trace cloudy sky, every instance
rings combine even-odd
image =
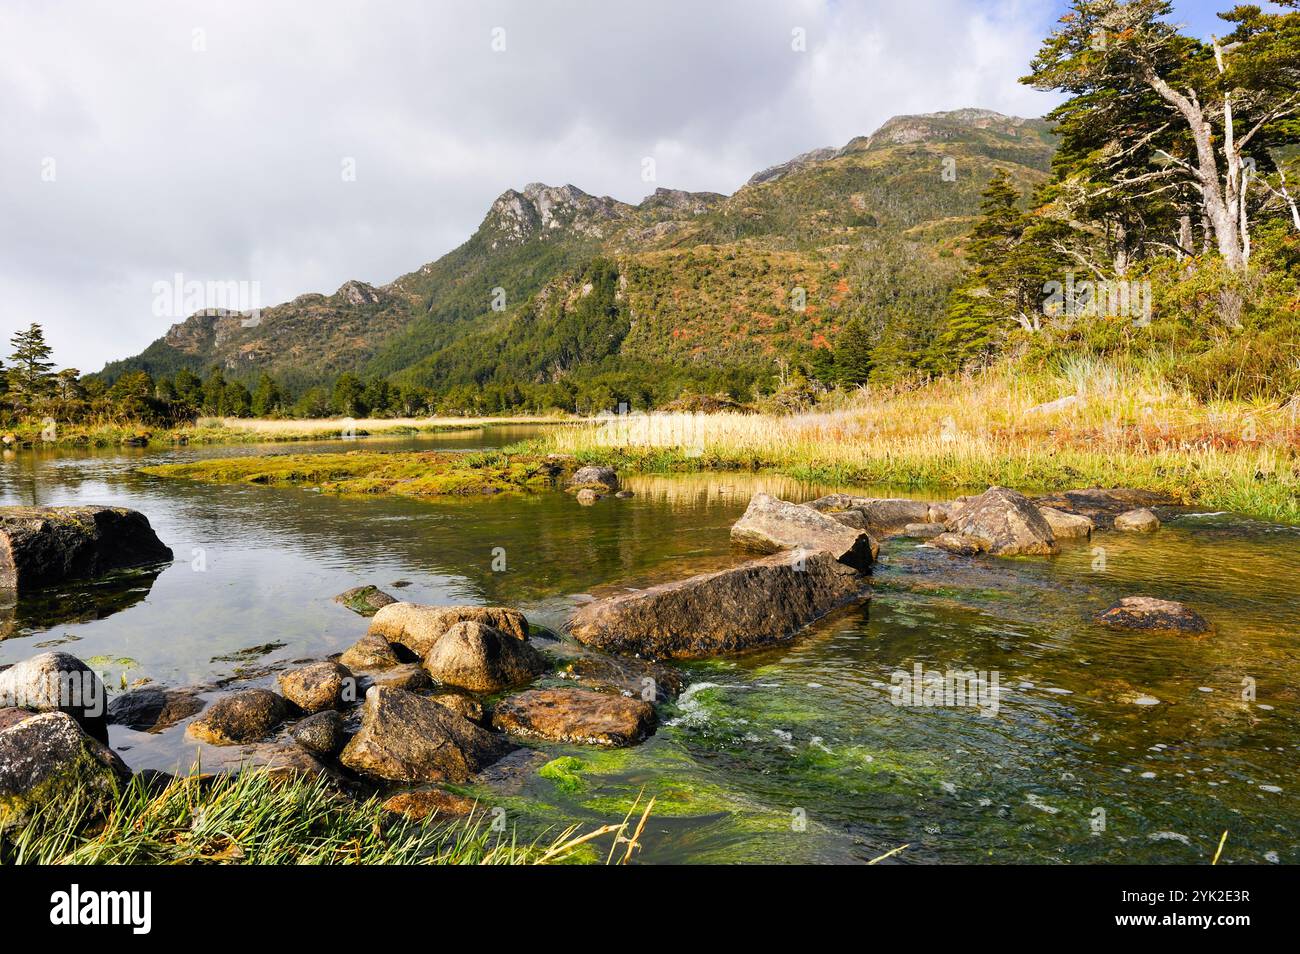
[[[896,114],[974,106],[1041,116],[1055,100],[1015,83],[1063,6],[1060,0],[504,0],[497,2],[191,2],[138,0],[116,3],[4,0],[0,22],[0,336],[35,320],[44,325],[60,365],[96,371],[105,361],[138,352],[179,317],[155,306],[157,282],[255,282],[263,306],[309,291],[331,292],[350,277],[381,284],[438,257],[468,237],[499,192],[534,181],[566,183],[635,203],[655,186],[732,192],[756,171],[814,147],[841,144]],[[1213,29],[1212,0],[1183,0],[1177,12],[1199,34]],[[643,158],[655,159],[656,182],[642,181]]]

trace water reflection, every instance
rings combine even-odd
[[[864,860],[905,842],[913,846],[897,861],[1205,861],[1226,828],[1231,862],[1300,861],[1300,807],[1293,779],[1300,736],[1300,582],[1295,573],[1296,531],[1224,516],[1183,515],[1152,536],[1102,534],[1049,560],[963,560],[897,539],[885,544],[870,606],[838,614],[787,646],[687,667],[694,684],[647,745],[614,754],[548,746],[546,755],[575,754],[588,766],[581,791],[567,793],[533,772],[523,782],[511,816],[551,823],[608,821],[644,790],[660,799],[644,860]],[[840,489],[742,473],[627,478],[635,497],[582,507],[564,493],[437,502],[344,498],[291,489],[213,486],[141,477],[131,468],[152,460],[249,453],[248,447],[20,454],[0,467],[0,493],[5,503],[117,503],[143,510],[178,559],[155,578],[102,592],[106,616],[91,589],[63,589],[43,606],[11,606],[0,645],[0,664],[66,639],[80,657],[112,659],[128,680],[146,676],[168,686],[205,685],[250,669],[269,684],[275,665],[341,650],[365,630],[365,622],[329,600],[335,592],[368,581],[419,602],[483,601],[520,605],[539,623],[558,627],[579,596],[599,587],[638,585],[737,558],[728,541],[729,526],[758,489],[799,500]],[[996,718],[968,708],[900,708],[891,702],[891,674],[917,665],[995,671],[1002,691]],[[1136,593],[1187,601],[1214,623],[1214,635],[1203,640],[1103,630],[1090,617],[1115,599]],[[129,762],[171,767],[199,751],[177,731],[149,737],[114,730]],[[488,431],[385,442],[386,447],[485,449],[529,435]],[[339,449],[339,442],[270,446],[276,454]],[[505,551],[505,571],[492,570],[497,547]]]

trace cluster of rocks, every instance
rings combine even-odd
[[[577,502],[585,506],[589,506],[609,495],[622,499],[630,498],[634,495],[632,491],[622,488],[614,468],[602,465],[589,465],[578,468],[569,479],[567,485],[568,491],[574,494]]]
[[[1161,525],[1151,507],[1166,503],[1155,495],[1125,490],[1082,490],[1031,499],[1007,488],[992,487],[982,494],[945,503],[834,494],[801,505],[758,493],[730,532],[734,545],[762,555],[721,569],[592,601],[575,609],[566,626],[576,643],[535,632],[518,609],[488,606],[427,606],[398,600],[371,585],[348,590],[335,600],[371,619],[367,632],[338,657],[307,663],[279,673],[276,687],[224,692],[205,704],[205,691],[144,686],[109,699],[100,680],[83,662],[66,653],[46,653],[0,671],[0,835],[40,806],[75,793],[107,804],[131,773],[108,745],[109,723],[152,733],[188,720],[187,735],[211,746],[240,748],[240,765],[248,755],[284,774],[320,773],[349,788],[400,789],[385,806],[409,817],[468,812],[472,801],[441,786],[469,782],[518,748],[519,739],[606,746],[634,745],[655,731],[657,706],[682,691],[681,674],[652,660],[701,658],[785,641],[820,617],[870,598],[869,576],[884,536],[908,536],[955,555],[1056,555],[1063,540],[1088,538],[1098,529],[1147,533]],[[0,522],[0,574],[21,587],[171,557],[142,516],[109,508],[78,508],[67,516],[26,508]],[[1134,595],[1098,613],[1097,622],[1110,627],[1201,635],[1211,630],[1204,618],[1178,603]],[[585,467],[575,473],[569,489],[598,496],[620,491],[611,468]]]

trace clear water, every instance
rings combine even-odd
[[[1300,693],[1300,532],[1223,515],[1184,514],[1153,536],[1101,535],[1050,560],[963,560],[894,540],[885,543],[870,605],[838,615],[778,649],[686,666],[691,684],[652,739],[637,748],[610,752],[548,745],[503,784],[478,790],[485,803],[502,806],[524,831],[621,818],[639,794],[658,799],[640,857],[645,861],[862,861],[907,844],[890,862],[1202,862],[1212,856],[1225,829],[1224,863],[1300,862],[1297,697]],[[521,606],[535,622],[559,628],[572,605],[596,587],[668,578],[729,557],[728,528],[757,489],[800,500],[828,491],[778,477],[728,474],[630,478],[636,497],[583,508],[562,493],[442,502],[331,497],[301,490],[161,481],[132,472],[143,463],[208,456],[341,449],[330,443],[246,447],[7,453],[0,469],[0,503],[113,503],[141,509],[177,556],[158,576],[67,589],[0,609],[0,662],[13,662],[55,645],[93,662],[115,684],[143,677],[174,687],[237,676],[269,685],[274,666],[343,650],[364,631],[366,622],[329,600],[338,591],[368,581],[414,602],[489,602]],[[891,675],[917,666],[996,672],[1001,690],[996,716],[971,707],[899,707],[891,701]],[[1113,632],[1094,625],[1089,616],[1121,596],[1137,593],[1183,600],[1211,619],[1216,633],[1205,639]],[[132,766],[169,768],[230,754],[196,749],[178,728],[154,736],[114,727],[112,740]],[[529,433],[515,428],[365,442],[366,448],[495,448]],[[537,766],[566,754],[582,761],[568,782],[537,773]],[[506,549],[506,572],[491,569],[495,547]]]

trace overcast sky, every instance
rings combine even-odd
[[[1062,7],[1059,0],[644,0],[436,2],[95,2],[6,0],[0,10],[0,336],[34,320],[44,325],[60,365],[96,371],[105,361],[138,352],[183,315],[156,314],[156,282],[255,282],[264,306],[310,291],[331,292],[350,277],[381,284],[440,256],[467,238],[499,192],[534,181],[567,183],[634,203],[658,186],[730,193],[756,171],[807,150],[871,132],[891,115],[975,106],[1021,115],[1042,115],[1056,100],[1015,82]],[[1199,33],[1213,28],[1211,0],[1185,0],[1177,10]],[[656,182],[642,181],[643,158],[655,159]]]

